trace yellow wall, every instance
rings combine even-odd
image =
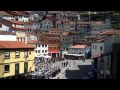
[[[4,77],[13,76],[15,75],[15,64],[18,63],[19,63],[19,72],[20,74],[24,73],[24,62],[28,62],[28,69],[29,71],[31,66],[33,68],[30,70],[34,71],[35,68],[33,62],[34,64],[34,49],[29,50],[28,48],[29,51],[28,52],[28,56],[30,57],[25,58],[24,55],[24,50],[20,50],[20,58],[15,58],[15,50],[11,50],[10,53],[10,59],[4,59],[4,54],[0,55],[0,78],[4,76]],[[10,66],[10,71],[8,73],[4,73],[4,66],[5,64],[9,64]],[[1,49],[0,52],[4,53],[4,49],[3,52]],[[31,56],[29,53],[30,52],[31,52]]]

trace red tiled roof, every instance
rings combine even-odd
[[[14,31],[15,30],[22,30],[26,31],[28,29],[26,28],[22,28],[12,27]]]
[[[34,23],[38,23],[38,21],[33,20],[29,20],[29,22]]]
[[[60,37],[60,34],[56,34],[50,33],[45,33],[45,34],[48,38],[49,36],[56,37]]]
[[[60,29],[60,31],[64,29],[60,28],[51,28],[48,30],[55,30],[59,31]]]
[[[63,36],[67,36],[71,33],[69,32],[63,32],[62,34]]]
[[[11,23],[23,25],[24,23],[19,21],[13,20],[7,20],[11,22]]]
[[[28,41],[28,44],[47,44],[45,42],[34,40],[30,40],[32,41]]]
[[[24,22],[25,25],[32,25],[32,22]]]
[[[27,32],[26,35],[28,36],[32,35],[36,36],[36,33],[33,32],[29,33],[31,32]]]
[[[76,22],[72,21],[70,21],[70,24],[76,24]]]
[[[120,31],[119,30],[111,29],[112,30],[108,30],[98,33],[101,35],[111,35],[120,34]]]
[[[60,39],[60,37],[47,37],[47,39]]]
[[[74,45],[72,46],[68,47],[70,48],[85,48],[87,46],[85,45]]]
[[[15,35],[17,34],[13,33],[6,31],[0,31],[0,35]]]
[[[12,16],[12,15],[4,11],[0,11],[0,14],[6,16]]]
[[[19,16],[25,15],[19,11],[12,11],[11,14],[16,15],[21,15]]]
[[[26,48],[34,48],[34,47],[24,43],[16,41],[0,41],[0,49],[13,49]]]
[[[60,21],[56,21],[56,24],[62,24],[64,22]]]
[[[50,50],[49,53],[60,53],[60,50]]]

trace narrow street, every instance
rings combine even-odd
[[[87,61],[87,60],[84,62],[81,61],[73,65],[72,68],[71,67],[68,71],[67,69],[65,73],[60,79],[88,79],[88,72],[91,67],[91,61]]]

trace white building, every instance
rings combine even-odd
[[[114,36],[109,36],[109,37],[102,39],[98,40],[95,42],[91,44],[91,46],[92,58],[95,57],[101,56],[101,54],[104,54],[112,52],[112,47],[114,40]]]
[[[16,41],[16,37],[15,33],[11,33],[7,31],[0,31],[0,41]]]
[[[34,40],[32,40],[27,43],[35,47],[34,52],[35,50],[35,57],[45,56],[48,55],[48,44],[45,43],[40,41]]]
[[[32,25],[30,30],[28,31],[39,30],[40,30],[41,26],[41,24],[37,21],[31,21]]]
[[[77,44],[79,45],[71,45],[68,49],[68,54],[84,54],[85,52],[86,45],[81,45]]]
[[[12,15],[4,11],[0,11],[0,19],[4,19],[11,20],[15,20],[15,17]]]
[[[42,21],[41,22],[41,30],[48,31],[49,28],[53,28],[54,25],[52,21],[47,19],[46,19]]]
[[[36,40],[38,40],[38,37],[34,34],[29,34],[28,32],[27,37],[27,41]]]
[[[0,31],[9,31],[10,28],[7,26],[1,23],[0,24]]]

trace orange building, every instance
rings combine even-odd
[[[40,36],[40,40],[44,42],[48,43],[48,51],[50,56],[52,56],[52,58],[59,58],[60,56],[60,43],[61,37],[60,39],[60,34],[55,34],[45,33],[41,35]]]

